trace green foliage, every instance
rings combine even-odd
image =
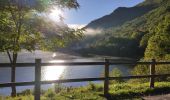
[[[131,72],[132,75],[149,75],[150,73],[150,68],[148,64],[148,66],[146,65],[138,65],[136,66],[135,66],[133,70]],[[168,65],[156,65],[155,68],[155,74],[158,75],[165,74],[169,74],[170,72],[170,66]],[[149,80],[149,78],[144,78],[140,79],[132,79],[128,82],[133,82],[131,83],[135,82],[142,83],[150,81]],[[170,79],[167,77],[157,77],[156,76],[155,81],[170,81]]]
[[[96,90],[95,84],[91,82],[89,82],[88,87],[89,90],[94,91]]]
[[[147,47],[149,38],[153,35],[149,33],[147,34],[145,34],[142,38],[140,42],[140,47],[144,48],[145,49]]]
[[[148,58],[149,57],[145,57],[149,59],[157,52],[159,53],[158,56],[163,54],[164,56],[164,53],[168,53],[169,49],[169,40],[168,42],[170,29],[169,27],[170,23],[169,21],[170,17],[169,9],[170,1],[168,0],[147,0],[142,3],[134,7],[128,9],[128,8],[117,9],[113,14],[109,15],[108,16],[112,20],[114,16],[114,14],[121,13],[126,13],[131,9],[135,8],[136,7],[141,7],[141,10],[145,10],[149,8],[153,8],[138,16],[129,20],[129,19],[124,22],[124,23],[116,25],[117,26],[109,24],[109,28],[101,27],[102,25],[106,24],[111,23],[111,21],[107,22],[108,21],[103,21],[108,18],[106,17],[99,19],[92,22],[93,24],[96,23],[94,26],[95,27],[105,28],[104,29],[99,35],[95,36],[90,39],[96,40],[91,42],[87,42],[86,48],[80,51],[84,54],[90,53],[88,54],[93,54],[108,55],[124,57],[133,57],[138,58],[146,56],[151,56]],[[157,49],[159,47],[156,47],[155,44],[159,43],[164,46],[166,46],[165,47]],[[92,27],[93,29],[93,25],[90,22],[89,27],[89,28]],[[129,17],[129,14],[125,14],[124,17]],[[160,42],[158,37],[162,37]],[[121,19],[119,16],[114,18],[116,18]],[[99,24],[97,23],[102,22],[104,24]],[[155,47],[157,50],[152,51]],[[154,42],[154,41],[158,41],[159,42]],[[119,20],[115,20],[113,21],[117,21]]]
[[[102,96],[103,92],[103,90],[97,91],[93,90],[88,90],[89,86],[79,87],[77,87],[70,89],[70,91],[63,90],[58,93],[56,93],[50,89],[46,91],[45,90],[45,94],[41,95],[41,99],[44,100],[68,100],[73,99],[90,100],[107,100],[107,99],[112,100],[122,100],[126,99],[131,100],[137,99],[142,100],[142,97],[152,95],[156,95],[170,93],[170,82],[157,82],[155,83],[155,87],[154,89],[150,89],[149,87],[149,83],[119,83],[111,84],[109,89],[110,94],[109,98],[106,98]],[[25,100],[33,100],[33,95],[23,95],[25,96],[20,95],[20,96],[14,98],[10,97],[3,97],[7,100],[20,100],[18,99]],[[102,84],[93,84],[96,88],[96,90],[98,90],[98,88],[103,88]]]
[[[169,35],[170,29],[170,15],[167,15],[161,23],[159,23],[155,30],[156,34],[154,35],[149,39],[147,47],[145,53],[145,59],[146,59],[154,58],[160,60],[164,60],[166,55],[169,55],[170,53],[170,33]]]
[[[78,4],[77,0],[41,0],[27,1],[23,0],[19,1],[12,1],[12,2],[9,0],[0,0],[0,7],[2,7],[4,9],[8,9],[8,6],[11,2],[12,4],[13,9],[15,9],[16,5],[19,5],[26,10],[30,10],[31,9],[42,12],[43,11],[48,10],[50,7],[57,6],[61,8],[67,8],[71,9],[72,8],[77,8],[75,9],[79,8],[80,5]]]
[[[149,66],[145,65],[139,65],[135,66],[133,70],[131,72],[132,75],[149,75]],[[142,83],[150,81],[149,80],[149,78],[143,78],[141,79],[131,79],[130,82],[134,83],[135,82]]]
[[[56,93],[58,93],[62,90],[62,86],[59,82],[57,85],[56,83],[54,88]]]
[[[46,99],[47,100],[56,100],[55,97],[56,94],[55,91],[51,90],[53,89],[48,89],[45,93],[44,95]]]
[[[86,27],[86,28],[99,29],[107,29],[111,28],[115,27],[114,28],[118,26],[118,27],[124,24],[129,21],[130,21],[147,13],[153,9],[156,8],[151,4],[147,5],[149,6],[140,6],[128,7],[130,8],[126,7],[120,7],[118,8],[109,15],[104,16],[100,18],[90,22]],[[153,0],[152,4],[154,2]],[[131,13],[130,15],[128,14]]]
[[[55,3],[61,6],[62,7],[66,7],[70,9],[71,8],[76,8],[76,9],[80,6],[77,1],[78,0],[55,0]]]
[[[62,47],[65,43],[65,41],[68,41],[72,39],[78,38],[82,35],[79,34],[82,34],[82,30],[77,30],[69,29],[68,27],[60,28],[62,27],[56,25],[55,27],[53,23],[49,21],[45,21],[43,20],[48,20],[41,17],[41,12],[48,12],[52,7],[57,6],[60,8],[74,8],[78,9],[79,5],[76,0],[37,0],[33,2],[29,1],[23,1],[25,0],[18,1],[0,0],[0,18],[1,16],[0,23],[0,38],[1,44],[0,51],[9,51],[17,53],[18,52],[22,49],[25,49],[29,51],[35,50],[37,48],[42,49],[44,50],[46,46],[48,48],[46,49],[51,49],[55,47]],[[57,35],[56,35],[52,38],[44,39],[44,33],[47,34],[47,31],[49,34],[50,29],[52,30],[56,29],[54,28],[58,29],[57,31]],[[42,30],[48,28],[46,32]],[[62,35],[65,37],[60,36],[62,33],[66,33]],[[53,34],[56,34],[56,30],[55,32],[53,31]]]
[[[149,34],[144,35],[144,36],[140,42],[140,45],[144,48],[145,48],[144,58],[142,58],[146,61],[153,59],[153,58],[157,60],[158,61],[169,61],[170,49],[170,33],[169,35],[170,29],[170,15],[167,11],[168,6],[167,8],[166,6],[164,7],[159,7],[161,8],[157,9],[157,12],[155,12],[156,10],[150,13],[154,15],[149,16],[149,19],[152,20],[154,20],[150,18],[154,18],[151,16],[160,16],[156,19],[160,21],[158,22],[152,21],[154,22],[148,21],[148,23],[157,23],[151,27],[150,26]],[[132,72],[133,75],[145,75],[149,74],[149,66],[141,65],[136,65]],[[169,65],[157,65],[156,68],[156,74],[166,74],[170,73],[170,69]],[[167,81],[170,79],[167,77],[159,77],[161,78],[156,78],[157,81]],[[147,79],[139,79],[135,81],[145,82],[149,80]],[[156,13],[153,13],[154,12]],[[154,26],[156,27],[153,27]]]
[[[107,55],[111,56],[111,55],[123,57],[136,57],[136,55],[140,53],[138,52],[140,51],[138,46],[135,45],[139,45],[134,42],[135,41],[137,40],[133,39],[124,38],[116,37],[105,37],[105,38],[99,41],[103,41],[101,42],[97,41],[93,43],[95,44],[90,44],[89,48],[84,49],[79,51],[79,52],[87,55],[88,54],[94,54],[103,55]],[[133,54],[137,54],[135,55]],[[132,52],[129,52],[130,51]]]
[[[153,36],[149,39],[147,49],[146,47],[145,55],[145,59],[149,59],[154,58],[160,60],[158,59],[163,59],[165,55],[170,53],[169,49],[170,50],[169,46],[170,48],[170,34],[157,34]]]
[[[27,89],[21,92],[22,93],[17,93],[18,97],[20,95],[33,95],[33,91],[29,89]]]
[[[110,72],[109,70],[109,76],[112,77],[122,77],[123,75],[123,74],[121,70],[117,68],[113,68]],[[117,83],[121,83],[125,81],[122,79],[114,79],[116,80],[111,80],[109,81],[111,85],[112,84]],[[104,73],[101,73],[101,77],[104,77]],[[94,84],[90,84],[88,85],[92,85]]]
[[[79,5],[76,0],[32,0],[34,1],[26,0],[0,0],[0,48],[0,52],[6,52],[9,58],[9,60],[12,66],[11,76],[11,82],[15,82],[15,64],[17,61],[18,53],[23,49],[24,49],[31,52],[35,50],[35,49],[48,50],[54,50],[59,47],[63,47],[69,41],[76,38],[82,34],[81,32],[83,31],[79,30],[76,32],[77,31],[71,29],[67,27],[62,28],[59,26],[55,25],[49,21],[44,21],[44,17],[43,19],[42,14],[47,12],[54,7],[57,6],[60,8],[74,8],[78,9]],[[53,34],[55,34],[54,36],[50,37],[49,38],[45,36],[45,34],[50,33],[48,29],[52,29]],[[15,96],[16,94],[16,90],[15,86],[12,86],[12,95]],[[80,33],[77,37],[76,35],[79,33]],[[57,31],[54,29],[58,29]],[[62,34],[65,33],[67,34]]]
[[[152,5],[156,5],[154,4],[158,5],[162,2],[164,1],[162,0],[155,0],[153,1],[149,0],[145,0],[145,1],[137,5],[139,6],[143,6]]]
[[[143,96],[152,95],[156,95],[164,93],[168,93],[170,92],[169,89],[169,84],[170,86],[169,82],[160,82],[155,84],[155,88],[154,89],[150,89],[149,87],[149,83],[128,83],[116,84],[111,86],[110,85],[111,89],[110,93],[114,95],[111,96],[111,98],[115,98],[113,99],[115,100],[130,99],[131,100],[135,98],[137,98],[142,100],[143,99],[139,97]]]
[[[26,95],[24,96],[11,97],[6,97],[5,100],[34,100],[34,96],[32,95]],[[0,98],[0,100],[1,100],[1,99]]]
[[[122,71],[117,68],[113,68],[111,72],[110,71],[110,76],[113,77],[120,77],[124,74],[121,72]],[[110,82],[114,84],[115,83],[120,83],[124,81],[123,79],[117,79]]]

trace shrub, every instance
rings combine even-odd
[[[89,82],[88,86],[88,90],[95,91],[96,89],[96,87],[94,83],[90,82]]]
[[[113,71],[110,72],[110,76],[116,77],[120,77],[124,75],[122,74],[121,70],[117,69],[119,68],[115,68],[111,70]],[[114,80],[113,80],[109,83],[116,83],[114,82],[119,83],[120,83],[124,81],[123,79],[116,79]]]
[[[137,67],[136,65],[132,71],[131,70],[132,75],[149,75],[150,69],[149,70],[149,65],[137,65]],[[169,74],[170,72],[170,66],[168,65],[156,65],[155,68],[155,74],[159,75],[160,74]],[[129,81],[143,82],[148,82],[149,80],[149,78],[144,78],[140,79],[133,79]],[[170,79],[167,77],[156,77],[155,80],[158,81],[170,81]]]
[[[48,89],[44,95],[47,99],[48,100],[55,100],[55,96],[56,94],[52,89]]]
[[[22,93],[17,93],[17,95],[32,95],[33,93],[33,91],[29,89],[27,89],[21,92]]]

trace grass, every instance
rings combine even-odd
[[[143,96],[163,94],[170,93],[170,82],[157,82],[155,83],[155,87],[154,89],[150,89],[149,87],[149,83],[138,83],[134,84],[130,83],[118,83],[110,84],[110,89],[109,93],[110,93],[107,98],[103,96],[103,85],[101,84],[97,84],[89,83],[89,85],[88,86],[80,87],[73,88],[73,87],[66,88],[61,86],[56,88],[55,92],[54,89],[50,89],[42,92],[41,100],[108,100],[142,100],[142,98]],[[4,100],[33,100],[34,98],[32,92],[23,92],[23,94],[21,94],[14,98],[10,97],[11,96],[5,97],[6,99]]]
[[[114,100],[129,99],[138,98],[140,100],[140,99],[142,100],[143,95],[144,96],[153,95],[158,95],[170,93],[170,82],[159,82],[155,83],[155,88],[151,89],[150,87],[149,89],[149,83],[144,83],[132,84],[126,83],[111,85],[110,88],[110,98],[114,98]]]

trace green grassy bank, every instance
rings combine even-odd
[[[103,85],[101,84],[97,84],[89,83],[89,85],[88,86],[80,87],[71,87],[67,88],[62,86],[56,85],[56,87],[52,89],[50,89],[46,91],[42,91],[42,94],[41,99],[44,100],[108,100],[106,99],[113,100],[142,100],[142,97],[150,95],[158,95],[170,93],[170,82],[157,82],[155,83],[155,87],[154,89],[150,89],[149,87],[149,83],[114,83],[110,84],[110,92],[109,90],[110,95],[108,97],[104,97],[103,94]],[[26,90],[16,96],[18,97],[13,98],[9,96],[7,97],[2,97],[1,95],[0,100],[6,99],[4,100],[34,100],[33,93],[31,90]]]

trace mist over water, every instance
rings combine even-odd
[[[97,28],[99,29],[88,28],[86,29],[84,34],[87,35],[88,35],[92,36],[98,34],[102,34],[100,33],[104,30],[102,29],[101,29]]]

